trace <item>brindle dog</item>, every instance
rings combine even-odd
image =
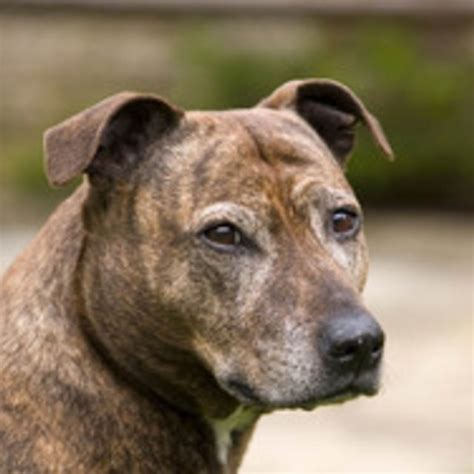
[[[342,171],[354,143],[354,126],[361,120],[386,156],[393,154],[379,124],[349,88],[330,80],[305,80],[286,83],[254,108],[219,112],[183,112],[157,96],[132,93],[119,93],[47,131],[45,138],[46,171],[51,185],[62,185],[83,173],[87,176],[75,193],[58,208],[36,238],[7,271],[1,284],[0,351],[0,473],[235,473],[259,415],[279,408],[309,408],[377,392],[384,337],[379,326],[365,308],[359,295],[366,279],[367,257],[360,207]]]

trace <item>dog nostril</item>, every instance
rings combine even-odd
[[[349,362],[355,358],[358,354],[360,349],[363,344],[363,338],[356,338],[358,339],[347,340],[333,346],[330,351],[330,355],[334,358],[341,362]]]
[[[384,337],[382,332],[381,334],[372,341],[371,355],[373,359],[376,359],[380,357],[383,351],[384,343]]]

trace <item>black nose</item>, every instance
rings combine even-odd
[[[356,310],[337,315],[329,319],[322,333],[323,341],[323,350],[325,358],[331,363],[338,372],[346,372],[353,371],[358,373],[375,368],[380,361],[382,356],[384,343],[384,334],[380,327],[373,317],[368,313],[362,310]]]

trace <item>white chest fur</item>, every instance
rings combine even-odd
[[[223,465],[227,465],[229,452],[232,446],[232,432],[240,432],[251,426],[258,416],[257,412],[253,409],[245,406],[239,406],[229,417],[222,419],[210,419],[209,422],[214,432],[215,437],[216,449],[219,461]]]

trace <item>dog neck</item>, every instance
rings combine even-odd
[[[32,337],[36,341],[57,339],[59,334],[69,341],[77,328],[74,319],[77,303],[74,293],[74,276],[84,240],[84,231],[81,221],[81,209],[86,190],[81,186],[69,199],[62,203],[30,245],[21,253],[5,273],[0,284],[2,289],[2,310],[7,317],[2,319],[4,323],[11,325],[11,330],[19,340],[23,337]],[[24,351],[29,351],[29,345],[24,343]],[[15,314],[16,318],[8,318],[8,314]],[[47,312],[43,307],[48,301]],[[72,345],[65,342],[64,348]],[[55,331],[54,338],[51,331]]]

